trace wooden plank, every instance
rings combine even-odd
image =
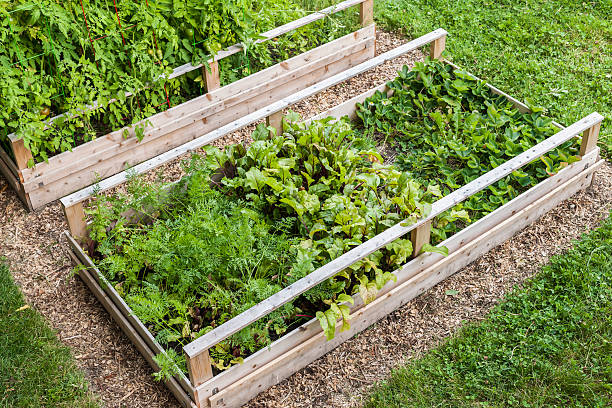
[[[220,88],[220,79],[219,66],[218,61],[214,60],[216,61],[209,62],[209,70],[204,66],[202,67],[202,71],[204,79],[205,79],[206,87],[207,92],[210,92],[219,88]]]
[[[594,124],[591,128],[584,130],[580,150],[580,156],[584,156],[590,152],[597,147],[597,143],[598,137],[600,130],[601,122]]]
[[[4,162],[8,170],[12,173],[14,177],[19,178],[19,170],[14,162],[6,151],[0,146],[0,160]]]
[[[192,359],[188,359],[187,363],[190,381],[193,386],[197,386],[200,385],[213,377],[212,367],[210,357],[208,351],[199,355]]]
[[[453,253],[359,310],[351,314],[351,329],[341,333],[339,324],[334,340],[327,341],[323,335],[315,336],[299,346],[209,398],[210,407],[236,407],[246,402],[252,397],[286,378],[356,334],[362,331],[417,296],[453,274],[494,247],[504,242],[518,232],[535,221],[548,211],[579,190],[586,188],[594,171],[605,163],[601,161],[526,207],[499,225],[488,224],[488,231]]]
[[[419,227],[414,229],[410,232],[411,236],[411,240],[413,248],[413,256],[418,256],[421,252],[422,249],[425,244],[429,244],[430,240],[432,221],[430,220]]]
[[[431,59],[440,59],[442,54],[445,49],[446,43],[446,36],[444,36],[432,42],[430,46],[430,55]]]
[[[446,34],[445,30],[439,29],[405,44],[390,51],[333,76],[303,90],[280,100],[262,109],[256,111],[238,120],[197,138],[154,158],[133,167],[130,171],[136,174],[144,173],[180,156],[186,153],[199,148],[219,138],[265,118],[271,114],[287,108],[299,101],[353,77],[374,67],[429,43],[438,37]],[[83,189],[63,198],[62,202],[67,207],[77,202],[86,200],[94,193],[94,186]],[[95,188],[103,191],[116,186],[126,181],[128,172],[121,172],[98,183]]]
[[[204,335],[184,347],[185,353],[191,358],[217,344],[290,301],[313,287],[330,278],[351,265],[398,238],[428,222],[438,215],[454,206],[525,165],[540,157],[596,123],[601,122],[603,118],[599,113],[593,113],[517,156],[476,179],[452,193],[433,203],[431,214],[411,225],[404,226],[405,222],[401,222],[381,233],[357,247],[349,251],[296,282]]]
[[[158,371],[159,367],[152,358],[156,355],[138,334],[123,313],[117,307],[114,303],[100,286],[96,278],[92,277],[90,270],[80,270],[79,275],[83,281],[94,295],[107,311],[120,328],[128,337],[143,356],[147,362],[154,370]],[[191,408],[192,405],[190,396],[173,377],[165,383],[180,403],[185,407]],[[77,264],[81,263],[79,258],[73,252],[69,252],[70,256]]]
[[[361,25],[365,27],[374,23],[374,11],[373,7],[374,3],[373,0],[366,0],[360,4],[360,21]]]
[[[280,111],[272,114],[266,118],[266,125],[275,129],[276,131],[276,135],[282,135],[283,131],[283,113],[284,112]]]
[[[70,207],[63,207],[64,212],[70,232],[72,236],[78,239],[82,239],[87,237],[87,225],[84,212],[83,203],[78,204]]]
[[[299,90],[320,80],[368,58],[373,49],[373,38],[365,48],[330,65],[321,67],[305,76],[297,79],[288,84],[276,88],[269,92],[259,95],[255,98],[227,109],[206,121],[198,121],[193,126],[175,131],[161,138],[150,141],[143,140],[135,149],[126,151],[116,155],[110,159],[104,160],[100,157],[93,157],[96,166],[78,170],[66,177],[51,183],[39,185],[35,184],[38,179],[28,182],[28,186],[32,189],[30,197],[34,206],[43,205],[75,190],[80,187],[90,185],[97,179],[107,177],[122,171],[129,165],[143,161],[162,154],[183,143],[187,142],[240,118],[268,103],[278,96],[283,96]]]
[[[32,155],[30,150],[25,147],[23,139],[16,139],[11,142],[11,145],[16,162],[17,167],[19,170],[28,168],[29,161],[33,159]]]
[[[310,77],[307,81],[315,81],[340,70],[345,65],[341,64],[327,65],[345,58],[362,48],[373,44],[374,32],[372,26],[348,35],[224,87],[149,118],[153,128],[146,131],[145,136],[141,142],[133,136],[126,140],[120,130],[76,148],[71,152],[66,152],[49,159],[49,163],[39,163],[35,169],[24,170],[25,190],[29,192],[58,180],[81,169],[115,158],[118,152],[136,148],[145,150],[144,144],[151,143],[158,137],[177,137],[177,133],[168,133],[181,130],[179,134],[184,134],[187,125],[194,125],[190,130],[203,132],[212,130],[212,122],[225,124],[222,119],[229,122],[227,110],[232,106],[250,101],[265,91],[270,91],[269,98],[285,97],[291,89],[280,85],[298,78],[315,70],[319,75]],[[238,112],[230,118],[242,117],[246,113]],[[323,65],[328,66],[326,72],[316,69]],[[141,157],[145,161],[155,155],[149,154]],[[137,164],[135,157],[129,164]],[[274,88],[279,88],[281,92],[273,92]],[[205,118],[214,115],[212,121]],[[74,160],[75,155],[81,159]],[[177,141],[174,147],[181,144]],[[185,138],[182,143],[189,141]]]
[[[165,353],[165,349],[157,342],[149,331],[116,291],[112,285],[106,280],[89,257],[84,252],[80,246],[70,234],[66,232],[67,241],[72,250],[70,254],[75,257],[79,263],[87,267],[87,274],[96,285],[92,287],[88,285],[96,297],[100,295],[109,298],[114,307],[131,325],[132,331],[125,334],[129,337],[136,333],[144,342],[154,355],[158,354]],[[178,377],[177,381],[185,392],[194,397],[194,388],[187,378],[181,373]],[[158,366],[150,364],[154,370],[158,370]],[[113,313],[105,306],[109,313]]]

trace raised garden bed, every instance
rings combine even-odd
[[[495,246],[500,244],[574,193],[589,186],[595,171],[603,164],[595,145],[602,115],[593,113],[542,141],[437,200],[417,219],[396,224],[332,260],[253,307],[202,335],[184,347],[190,379],[180,372],[166,383],[184,406],[239,406],[260,392],[282,380],[455,272]],[[327,340],[317,319],[313,319],[245,358],[244,362],[214,375],[209,350],[225,340],[384,247],[410,232],[415,257],[393,272],[395,279],[387,281],[377,293],[374,301],[364,304],[359,294],[354,295],[350,311],[350,329],[342,331],[338,323],[332,340]],[[420,249],[429,243],[432,222],[452,208],[574,138],[581,133],[580,160],[572,162],[474,223],[460,230],[437,245],[448,249],[448,255],[432,252],[420,254]],[[120,174],[103,181],[98,187],[83,190],[63,199],[72,233],[68,237],[76,261],[86,267],[79,274],[155,369],[160,369],[153,357],[166,352],[121,297],[113,285],[108,283],[77,241],[88,236],[81,204],[96,191],[112,187],[125,180],[125,174]],[[445,31],[439,30],[291,96],[219,129],[204,138],[171,153],[177,155],[215,139],[230,131],[271,115],[270,123],[278,123],[276,114],[293,103],[393,57],[433,41],[432,56],[438,58],[444,46]],[[357,116],[356,103],[361,103],[378,91],[392,93],[391,89],[381,86],[322,114],[318,117]],[[519,111],[530,112],[528,107],[487,85],[488,89],[507,98]],[[145,171],[157,166],[158,161],[151,161],[135,169]]]
[[[96,179],[108,177],[174,148],[268,105],[272,101],[280,99],[373,57],[375,52],[375,28],[372,17],[372,0],[348,0],[262,34],[261,42],[270,40],[338,12],[354,6],[360,5],[362,29],[220,88],[218,61],[243,51],[242,46],[238,44],[217,53],[214,59],[208,62],[210,70],[198,65],[187,64],[176,69],[170,77],[175,78],[201,68],[207,85],[207,93],[155,115],[131,127],[110,133],[52,157],[31,167],[32,154],[15,134],[9,134],[10,153],[0,148],[0,170],[29,209],[37,209],[54,200],[92,184]],[[144,127],[144,134],[136,136],[136,129]],[[49,120],[51,124],[64,115]]]

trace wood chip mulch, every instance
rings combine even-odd
[[[509,290],[535,274],[550,257],[567,249],[580,234],[595,227],[608,215],[612,205],[612,165],[607,164],[598,172],[595,183],[589,191],[580,193],[545,215],[541,220],[437,286],[278,385],[263,393],[248,404],[249,407],[295,407],[318,406],[346,407],[359,405],[373,383],[387,377],[391,369],[399,363],[415,358],[454,332],[465,321],[479,320]],[[94,391],[106,407],[179,407],[178,403],[164,386],[153,380],[150,367],[81,281],[75,276],[62,233],[67,228],[59,203],[53,203],[34,213],[27,213],[12,190],[6,188],[6,180],[0,175],[0,255],[7,258],[15,278],[30,304],[44,315],[62,341],[72,349],[78,365],[85,373]],[[423,56],[419,51],[305,101],[294,109],[307,118],[394,77],[396,69]],[[377,52],[383,52],[405,41],[396,36],[380,32]],[[181,177],[180,159],[162,168],[164,177],[169,180]],[[247,139],[247,132],[239,132],[219,142],[219,146]],[[457,295],[446,295],[448,289],[457,290]]]

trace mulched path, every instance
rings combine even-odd
[[[599,171],[592,190],[577,195],[553,210],[532,226],[450,278],[283,382],[260,395],[249,403],[250,407],[356,406],[374,382],[383,379],[395,365],[419,355],[455,331],[463,321],[481,319],[503,294],[535,273],[552,255],[562,252],[583,232],[595,227],[608,215],[612,204],[612,166],[608,165]],[[153,380],[149,366],[81,281],[75,276],[62,233],[67,228],[59,204],[53,203],[34,213],[26,212],[0,175],[0,256],[6,256],[16,279],[30,304],[42,313],[64,343],[72,348],[78,365],[86,374],[93,390],[107,407],[179,407],[178,403],[166,388]],[[395,71],[404,64],[423,57],[418,51],[298,104],[294,109],[306,117],[312,116],[395,76]],[[377,52],[383,52],[404,42],[401,38],[380,31]],[[180,159],[161,168],[165,179],[177,179],[181,174]],[[248,131],[233,134],[215,144],[221,145],[248,140]],[[445,295],[448,289],[458,290],[456,296]]]

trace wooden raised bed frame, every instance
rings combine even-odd
[[[189,379],[181,374],[166,383],[184,406],[207,407],[237,407],[271,386],[281,381],[457,271],[491,249],[505,241],[573,194],[590,186],[596,170],[603,165],[596,143],[602,116],[596,112],[565,128],[557,124],[561,131],[434,203],[430,215],[409,226],[396,225],[323,266],[312,273],[184,347],[189,369]],[[213,377],[208,349],[313,287],[334,276],[342,270],[409,232],[416,252],[429,240],[431,221],[438,215],[565,142],[582,133],[580,161],[573,163],[440,244],[448,248],[450,254],[445,257],[436,253],[426,253],[415,257],[395,272],[398,281],[388,283],[379,293],[376,300],[365,306],[357,294],[351,313],[351,328],[344,332],[337,331],[334,339],[327,342],[316,319],[311,320],[228,370]],[[75,261],[87,267],[79,274],[153,367],[159,369],[151,357],[164,351],[116,292],[102,277],[92,261],[81,248],[77,240],[87,235],[82,210],[82,202],[90,197],[94,189],[88,188],[62,199],[72,233],[66,233]],[[169,154],[174,155],[197,148],[198,143],[206,143],[219,137],[221,133],[232,131],[267,116],[270,123],[278,123],[279,112],[301,99],[376,65],[370,61],[359,65],[220,129]],[[378,63],[431,42],[431,56],[438,58],[443,50],[446,31],[438,30],[376,58]],[[388,90],[384,84],[315,117],[355,115],[355,105],[378,90]],[[108,189],[125,180],[125,172],[103,181],[97,188]],[[529,111],[528,107],[489,85],[491,91],[505,96],[521,111]],[[143,172],[155,167],[158,163],[154,159],[135,170]]]
[[[170,78],[174,78],[196,69],[202,69],[208,93],[150,117],[141,123],[150,122],[146,129],[144,138],[139,142],[132,127],[128,128],[129,136],[125,137],[123,128],[50,158],[47,162],[38,163],[32,168],[27,167],[32,154],[14,134],[8,135],[15,161],[0,147],[0,170],[29,210],[33,210],[93,183],[96,179],[108,177],[174,148],[266,106],[271,102],[313,85],[322,80],[373,57],[375,53],[375,27],[372,16],[373,0],[346,0],[336,5],[312,14],[262,34],[261,42],[269,40],[340,11],[353,6],[360,5],[362,29],[335,40],[223,87],[220,87],[218,60],[242,51],[242,47],[238,44],[220,52],[209,62],[210,72],[201,65],[195,66],[187,64],[175,69]],[[86,109],[98,109],[96,103]]]

